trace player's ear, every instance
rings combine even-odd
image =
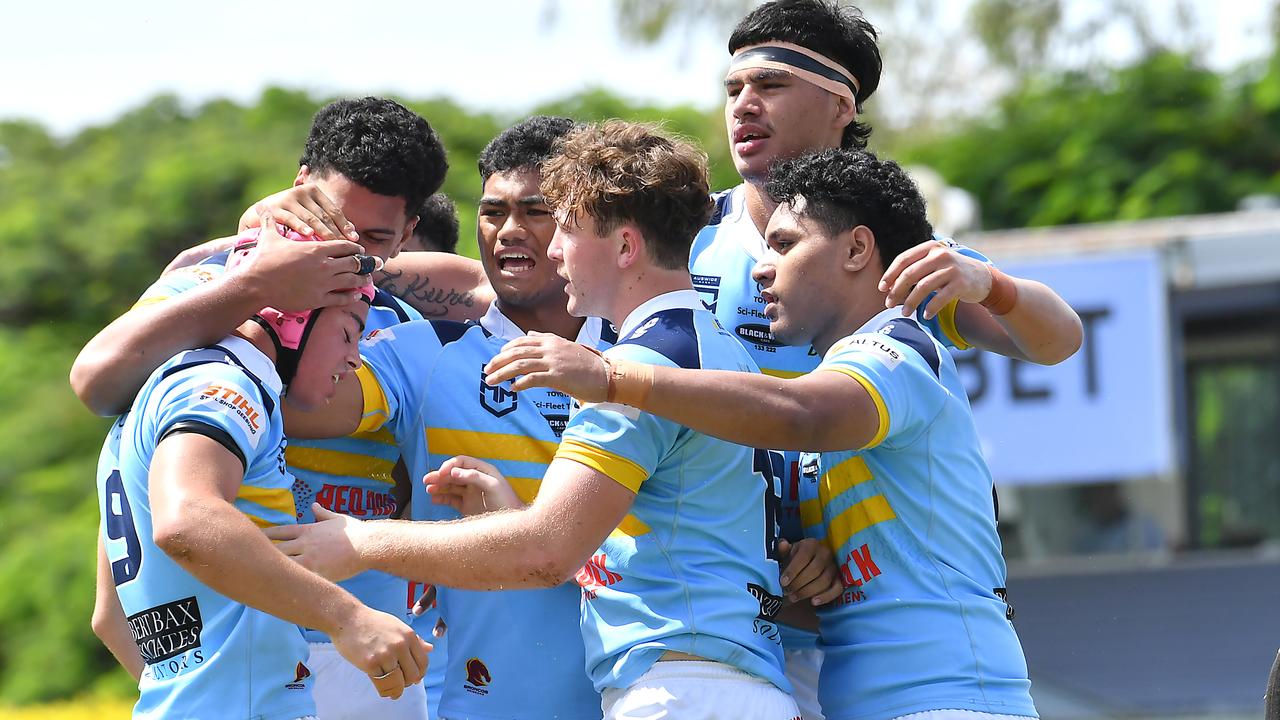
[[[876,245],[874,234],[866,225],[858,225],[838,236],[841,244],[841,261],[844,269],[850,272],[858,272],[867,267],[875,253]]]
[[[304,184],[308,181],[310,176],[309,167],[306,165],[301,165],[295,177],[293,184],[294,187]]]
[[[645,239],[635,226],[625,224],[617,228],[618,268],[626,268],[632,266],[640,257],[641,253],[645,252]]]

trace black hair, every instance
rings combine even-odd
[[[437,191],[443,183],[448,164],[444,147],[438,136],[425,119],[396,102],[389,99],[366,97],[335,101],[321,108],[315,116],[299,163],[322,175],[336,172],[374,193],[404,199],[407,215],[412,216],[428,196]]]
[[[426,249],[437,248],[441,252],[455,253],[459,232],[459,220],[455,203],[447,195],[438,192],[428,197],[418,212],[419,219],[412,234]]]
[[[882,61],[877,43],[878,33],[857,7],[828,0],[775,0],[765,3],[750,12],[739,22],[730,35],[728,49],[731,55],[741,48],[771,41],[791,42],[817,52],[837,62],[857,78],[859,89],[855,97],[857,112],[862,115],[864,101],[875,92],[880,80]],[[855,120],[843,130],[842,148],[866,148],[871,127]]]
[[[778,162],[771,170],[766,189],[777,202],[794,205],[797,198],[804,197],[805,203],[797,214],[815,220],[833,236],[862,224],[872,231],[885,268],[902,252],[932,238],[932,228],[927,219],[925,202],[914,182],[898,164],[890,160],[881,160],[867,150],[829,149],[816,153]]]
[[[569,118],[538,115],[526,119],[500,133],[481,152],[478,159],[478,168],[483,182],[496,173],[527,170],[538,170],[543,162],[555,155],[557,142],[577,125]]]

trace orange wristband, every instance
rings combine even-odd
[[[608,380],[607,401],[641,408],[654,386],[654,369],[652,365],[624,360],[612,360],[605,357]]]
[[[1011,311],[1016,304],[1018,292],[1014,281],[993,265],[990,269],[992,282],[988,296],[979,303],[993,315],[1004,315]]]

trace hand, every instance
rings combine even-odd
[[[356,243],[360,238],[353,224],[347,220],[341,210],[315,184],[307,183],[275,193],[257,202],[241,216],[240,230],[265,226],[260,219],[264,212],[269,213],[275,221],[306,237],[316,235],[323,240],[347,239]]]
[[[268,538],[277,542],[278,549],[304,567],[332,581],[344,580],[364,570],[361,553],[368,541],[369,532],[365,522],[348,516],[330,512],[315,502],[312,507],[316,519],[315,523],[269,527],[262,530]]]
[[[259,217],[262,224],[256,252],[252,253],[237,272],[262,298],[264,307],[272,307],[289,312],[346,304],[357,299],[360,293],[352,289],[364,285],[366,277],[356,274],[361,264],[354,256],[364,251],[359,244],[344,240],[317,242],[296,242],[282,237],[269,213],[265,212]]]
[[[789,601],[795,603],[808,599],[813,606],[824,605],[839,597],[845,588],[831,550],[824,544],[808,537],[793,544],[783,539],[779,539],[777,547],[780,562],[784,563],[781,575],[781,583]]]
[[[493,386],[514,378],[512,388],[517,391],[535,387],[548,387],[572,396],[582,402],[605,402],[608,394],[608,372],[606,362],[597,351],[550,333],[531,332],[527,336],[510,341],[485,367],[486,383]]]
[[[335,649],[352,664],[367,674],[380,696],[395,699],[399,697],[405,688],[420,681],[428,668],[428,654],[433,648],[418,636],[402,621],[388,614],[360,605],[352,617],[330,633]]]
[[[910,316],[931,293],[936,293],[924,309],[924,319],[930,319],[935,316],[952,301],[975,303],[981,302],[990,294],[992,280],[990,266],[976,259],[969,257],[942,243],[930,239],[898,255],[886,271],[879,284],[879,290],[888,293],[885,303],[886,309],[902,304],[904,316]]]
[[[182,251],[165,267],[162,274],[198,263],[220,252],[230,249],[237,240],[237,235],[210,240]]]
[[[427,491],[435,504],[449,505],[465,516],[477,515],[499,509],[517,509],[525,506],[508,482],[492,464],[467,456],[457,456],[445,461],[439,468],[428,473],[423,479]]]

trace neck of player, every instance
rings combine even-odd
[[[530,306],[515,306],[504,302],[499,298],[495,300],[499,311],[525,333],[536,332],[552,333],[570,340],[576,339],[586,319],[571,316],[566,311],[562,293],[552,301]]]
[[[621,326],[630,313],[647,301],[660,295],[680,290],[693,290],[693,285],[687,269],[665,269],[647,263],[644,268],[623,275],[620,279],[608,320],[621,330]]]
[[[763,237],[770,217],[778,205],[768,194],[765,190],[765,179],[759,181],[751,180],[746,181],[744,202],[747,213],[759,232]]]
[[[253,320],[248,320],[231,333],[248,341],[261,352],[274,364],[278,358],[274,341],[263,327]]]

